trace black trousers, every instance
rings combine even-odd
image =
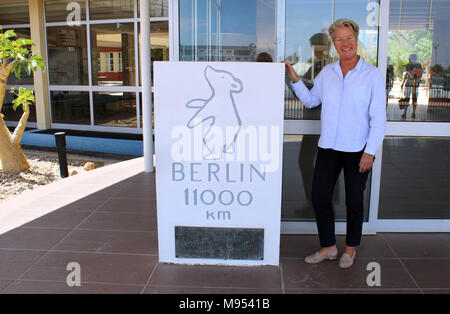
[[[343,152],[330,149],[323,149],[319,147],[314,172],[312,191],[312,200],[315,213],[321,247],[329,247],[336,244],[334,215],[332,205],[332,197],[334,188],[338,177],[343,168],[344,172],[347,215],[347,229],[346,244],[351,247],[360,245],[363,221],[364,197],[364,192],[369,171],[362,173],[359,172],[359,163],[364,150],[357,152]]]

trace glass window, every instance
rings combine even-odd
[[[151,0],[150,8],[151,12],[150,13],[151,17],[168,17],[168,0]]]
[[[150,0],[150,16],[153,17],[168,17],[168,0]],[[138,18],[140,15],[140,1],[138,0]]]
[[[51,85],[88,85],[88,65],[86,33],[86,26],[53,26],[47,28],[49,79]]]
[[[180,20],[180,61],[255,61],[259,53],[266,52],[275,60],[276,24],[276,0],[252,0],[242,1],[238,0],[216,1],[206,0],[208,1],[184,0],[179,2]]]
[[[116,92],[93,92],[94,102],[94,125],[121,127],[128,127],[137,128],[137,120],[136,93]]]
[[[151,36],[151,53],[152,61],[165,61],[169,60],[169,38],[168,21],[162,21],[160,22],[151,22],[151,28],[150,26]]]
[[[358,53],[365,61],[377,65],[378,37],[378,15],[379,1],[319,0],[310,1],[286,0],[285,56],[285,60],[290,62],[307,87],[312,88],[314,79],[326,64],[337,61],[339,57],[328,35],[328,28],[334,20],[345,18],[351,19],[359,25]],[[320,119],[320,106],[313,109],[305,109],[287,84],[285,95],[285,119],[295,119],[316,120]]]
[[[89,12],[91,20],[108,19],[115,19],[134,18],[134,0],[106,0],[102,1],[90,0],[89,3]]]
[[[92,71],[93,85],[114,86],[130,86],[136,84],[135,59],[134,27],[133,23],[118,23],[114,24],[101,24],[91,25],[91,45],[92,63],[93,67]]]
[[[10,73],[7,84],[10,85],[32,85],[34,84],[33,77],[33,73],[30,74],[32,75],[27,75],[26,71],[22,70],[20,79],[16,78],[16,77],[13,72]],[[30,28],[17,28],[13,29],[17,36],[16,38],[11,40],[19,39],[20,38],[31,39],[31,37]],[[31,50],[31,46],[29,46],[30,51]]]
[[[82,21],[86,20],[86,0],[71,1],[73,0],[45,0],[45,14],[46,22],[64,22],[68,21],[75,22],[78,17]]]
[[[0,25],[26,24],[29,24],[30,22],[29,16],[28,1],[13,1],[9,2],[0,2]]]
[[[51,100],[51,104],[52,122],[55,123],[75,124],[79,124],[90,125],[90,117],[89,94],[88,92],[69,91],[51,91],[50,94]]]
[[[450,196],[449,192],[450,180],[450,138],[397,137],[386,137],[383,146],[383,153],[380,192],[379,211],[378,215],[380,219],[450,219]]]
[[[315,221],[315,214],[312,205],[312,185],[316,154],[317,156],[317,144],[319,139],[319,135],[284,135],[283,152],[282,206],[282,220]],[[336,184],[332,201],[333,208],[336,221],[346,221],[345,189],[345,185],[343,172],[341,172]],[[364,194],[364,221],[368,220],[369,207],[370,181],[370,174]]]
[[[446,0],[425,1],[421,0],[390,0],[390,19],[389,23],[387,84],[388,104],[387,113],[388,120],[395,121],[450,121],[450,2]]]

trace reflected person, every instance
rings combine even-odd
[[[348,268],[352,266],[356,255],[356,247],[360,245],[363,224],[364,192],[369,171],[372,167],[377,149],[381,146],[385,134],[386,124],[386,98],[385,81],[377,68],[366,62],[357,54],[357,43],[359,28],[355,22],[347,19],[340,19],[331,24],[328,31],[340,58],[337,62],[326,65],[315,79],[313,88],[308,90],[289,63],[284,61],[294,92],[308,109],[322,104],[321,119],[321,133],[319,141],[312,188],[312,196],[321,247],[316,253],[305,258],[305,263],[316,264],[328,259],[333,260],[337,258],[338,252],[336,245],[334,215],[331,200],[336,181],[343,168],[344,173],[347,219],[346,249],[339,261],[339,268]]]
[[[269,62],[269,63],[273,62],[271,55],[265,52],[261,52],[263,53],[259,53],[256,59],[256,62]]]
[[[312,204],[312,186],[315,160],[316,156],[317,146],[319,138],[318,136],[305,134],[302,139],[298,162],[299,167],[302,178],[305,196],[309,204]],[[330,54],[331,42],[327,33],[317,33],[310,37],[309,41],[312,48],[314,56],[313,57],[311,66],[302,78],[305,85],[310,89],[313,85],[313,80],[327,63],[331,61]],[[339,179],[335,187],[335,191],[333,200],[339,203],[340,188]],[[309,206],[305,209],[308,211],[312,210],[312,206]],[[311,80],[304,80],[303,78],[311,78]]]

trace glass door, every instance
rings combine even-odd
[[[264,52],[268,54],[274,59],[276,30],[276,0],[184,0],[178,2],[179,8],[179,61],[222,61],[245,62],[256,61],[258,55]]]
[[[387,60],[387,89],[388,93],[387,116],[387,133],[384,141],[380,189],[380,200],[378,213],[377,232],[450,232],[450,199],[449,195],[450,161],[448,157],[450,149],[450,2],[446,0],[390,0]]]
[[[377,66],[379,28],[378,24],[379,12],[379,1],[341,0],[286,0],[279,4],[285,8],[278,11],[278,45],[284,45],[279,51],[278,60],[285,60],[290,62],[307,87],[312,88],[314,79],[325,65],[336,62],[339,58],[328,35],[328,28],[333,21],[342,18],[348,18],[354,20],[360,27],[358,42],[358,53],[365,61]],[[283,173],[282,233],[316,233],[315,216],[311,200],[311,191],[313,174],[318,142],[320,134],[320,106],[308,110],[293,93],[287,79],[285,93],[285,127]],[[343,172],[336,183],[333,199],[337,233],[345,233],[346,208]],[[370,178],[365,191],[364,232],[371,233],[374,228],[368,228],[370,215],[369,210],[371,187]]]

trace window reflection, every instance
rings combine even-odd
[[[450,183],[450,161],[448,157],[450,153],[450,138],[394,137],[386,137],[383,143],[383,151],[378,218],[383,219],[450,219],[449,205],[450,201],[449,187]]]
[[[151,12],[150,13],[151,17],[168,17],[168,0],[151,0],[150,4],[150,8]]]
[[[134,18],[134,0],[109,0],[97,1],[89,0],[89,9],[90,19],[94,20],[103,19],[113,19]]]
[[[388,99],[388,119],[395,121],[450,121],[450,14],[450,5],[448,1],[440,0],[429,1],[407,0],[390,0],[390,13],[388,47],[387,89]]]
[[[377,66],[378,34],[378,25],[377,27],[379,1],[317,0],[307,1],[286,0],[285,60],[290,62],[307,87],[312,88],[314,79],[325,65],[337,61],[339,57],[328,35],[328,28],[333,21],[343,18],[353,19],[359,26],[360,30],[358,40],[358,54],[365,61]],[[288,79],[285,94],[285,119],[295,119],[316,120],[320,119],[320,106],[312,109],[306,109],[290,89]]]
[[[86,26],[57,26],[55,27],[47,27],[48,54],[49,76],[50,84],[57,85],[88,85],[88,64],[87,53],[86,30]]]
[[[108,92],[102,93],[93,93],[94,101],[94,124],[96,125],[120,127],[130,127],[137,128],[137,123],[136,98],[136,93],[116,92]]]
[[[68,91],[51,91],[50,95],[51,97],[51,104],[52,122],[55,123],[78,124],[83,124],[90,125],[90,119],[89,92]]]
[[[169,10],[168,0],[150,0],[150,16],[153,17],[168,17],[168,8]],[[138,18],[140,15],[140,1],[138,0]]]
[[[315,161],[317,153],[317,144],[319,140],[319,135],[285,135],[283,145],[283,160],[282,203],[282,220],[303,221],[315,221],[315,215],[312,203],[312,186]],[[334,212],[334,216],[337,221],[346,221],[345,187],[344,176],[342,172],[338,178],[333,195],[332,202]],[[367,183],[367,187],[364,192],[364,221],[368,221],[369,206],[370,178]]]
[[[0,2],[0,25],[26,24],[30,24],[29,16],[28,1],[11,1],[9,2]]]
[[[151,44],[151,55],[152,61],[165,61],[169,60],[169,38],[168,21],[163,21],[161,22],[151,22],[151,39],[150,37]]]
[[[92,70],[93,84],[107,86],[126,86],[135,85],[136,80],[135,73],[134,26],[132,23],[118,23],[114,24],[107,24],[91,25]]]
[[[180,61],[256,61],[257,53],[266,52],[275,60],[275,39],[276,2],[272,0],[253,0],[241,1],[237,0],[219,1],[197,1],[179,1],[180,13]]]
[[[86,21],[86,1],[82,0],[83,1],[63,0],[45,0],[45,17],[47,22],[66,22],[70,14],[75,12],[79,12],[81,21]],[[74,18],[70,18],[69,21],[74,21]]]

